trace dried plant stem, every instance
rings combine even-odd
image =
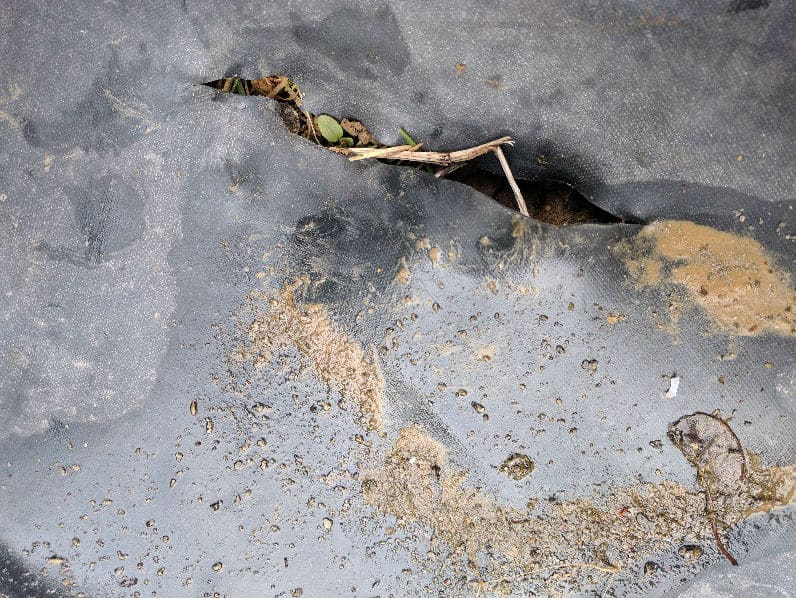
[[[514,178],[508,163],[499,145],[492,149],[497,157],[508,180],[510,186],[514,194],[520,213],[529,218],[529,214],[527,206],[523,196]]]
[[[478,146],[453,152],[416,152],[423,144],[409,145],[403,145],[379,148],[350,148],[347,153],[351,161],[388,158],[401,161],[417,162],[440,165],[446,167],[436,173],[436,177],[445,176],[457,168],[463,163],[490,152],[494,152],[498,159],[515,196],[519,211],[523,216],[530,217],[527,205],[513,175],[501,148],[503,144],[513,144],[511,137],[505,136]]]
[[[400,154],[411,154],[423,144],[416,145],[403,145],[378,148],[349,148],[349,160],[353,161],[367,159],[385,158],[398,159],[405,159],[396,157]]]
[[[709,485],[706,482],[705,489],[705,508],[706,514],[710,523],[712,533],[716,544],[721,554],[734,566],[738,566],[738,562],[728,550],[723,543],[720,537],[717,527],[715,507],[712,499]]]
[[[302,110],[303,113],[306,119],[308,124],[308,128],[315,140],[316,144],[321,145],[316,134],[314,126],[312,120],[312,116],[309,112]],[[309,139],[309,134],[308,137]]]
[[[375,159],[387,157],[391,159],[419,162],[448,166],[455,163],[466,162],[491,151],[505,143],[512,144],[512,139],[506,136],[484,144],[463,150],[445,153],[439,152],[418,152],[414,151],[418,146],[411,146],[407,145],[381,148],[351,148],[351,154],[348,160]]]
[[[288,78],[283,78],[278,85],[273,88],[267,97],[272,98],[270,99],[275,99],[279,92],[283,90],[286,86],[288,82]],[[291,95],[291,101],[293,98],[291,93]]]

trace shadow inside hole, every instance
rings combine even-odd
[[[531,180],[516,179],[525,201],[531,218],[550,224],[560,226],[590,223],[607,224],[628,222],[596,206],[574,188],[566,183],[554,180]],[[468,165],[450,174],[446,178],[463,183],[488,196],[507,208],[514,210],[518,209],[515,197],[506,177],[481,169],[474,165]]]

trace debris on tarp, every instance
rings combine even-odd
[[[738,564],[736,560],[725,547],[719,535],[717,521],[717,510],[724,499],[739,493],[746,478],[747,467],[743,449],[738,438],[726,422],[715,416],[703,413],[696,413],[680,419],[671,426],[668,433],[670,439],[697,470],[697,481],[705,494],[705,513],[710,522],[715,541],[722,554],[734,565]]]
[[[718,332],[747,336],[773,333],[790,336],[796,334],[796,293],[787,271],[778,267],[776,257],[769,254],[757,240],[686,221],[664,220],[645,226],[634,241],[617,245],[615,251],[623,260],[633,282],[638,288],[671,286],[676,290],[670,299],[669,310],[672,324],[676,325],[684,301],[695,303],[703,309]]]
[[[383,515],[395,517],[398,529],[426,528],[431,535],[430,545],[424,549],[437,562],[447,562],[447,575],[483,590],[510,585],[516,591],[546,591],[563,587],[573,591],[587,591],[608,582],[608,577],[633,568],[669,549],[689,563],[701,559],[704,550],[698,539],[712,535],[720,551],[732,562],[736,562],[718,534],[754,514],[787,505],[793,497],[794,468],[763,467],[752,457],[748,459],[732,429],[716,416],[699,413],[683,418],[670,427],[669,437],[697,470],[698,491],[670,481],[604,488],[597,497],[557,500],[528,495],[527,510],[510,506],[488,489],[472,485],[470,470],[449,457],[449,444],[416,422],[393,433],[381,413],[391,411],[380,374],[363,348],[352,341],[324,306],[303,303],[300,298],[307,279],[298,279],[280,289],[252,291],[237,317],[237,348],[227,363],[233,376],[248,381],[252,368],[259,369],[279,355],[285,368],[293,346],[321,380],[357,406],[363,432],[376,432],[372,443],[357,435],[362,452],[354,476],[361,481],[361,497],[372,509],[376,526]],[[537,466],[525,453],[511,453],[496,469],[516,482],[524,482]],[[234,435],[254,436],[245,414],[228,420],[242,426]],[[480,414],[485,407],[474,401],[471,407]],[[246,396],[245,385],[237,388]]]
[[[737,489],[719,514],[709,511],[707,522],[702,494],[670,481],[613,488],[596,500],[581,498],[570,500],[529,498],[526,510],[501,505],[499,500],[485,489],[470,486],[468,471],[451,462],[447,447],[418,424],[403,428],[381,464],[362,472],[362,490],[365,503],[383,513],[396,517],[399,528],[420,526],[431,529],[430,551],[424,555],[436,562],[445,562],[452,575],[474,575],[477,588],[492,588],[508,581],[514,590],[547,592],[562,587],[571,592],[584,591],[606,582],[606,576],[641,565],[643,559],[664,550],[675,550],[686,562],[700,559],[704,548],[685,539],[709,534],[721,517],[722,525],[733,525],[757,512],[758,507],[766,510],[787,505],[793,496],[794,468],[765,468],[754,465],[755,482],[745,485],[733,443],[721,433],[720,427],[697,416],[696,420],[683,419],[674,426],[673,437],[686,439],[692,420],[708,442],[701,452],[690,445],[684,449],[695,463],[714,463],[718,481],[708,480],[708,466],[700,466],[702,487],[709,483],[719,497],[729,497],[732,487]],[[508,468],[526,462],[523,455],[511,455]],[[719,540],[718,544],[725,556],[729,554]],[[764,496],[777,497],[765,503]],[[488,565],[479,565],[486,556]],[[712,433],[713,443],[706,437]]]
[[[673,375],[670,379],[670,385],[665,395],[666,398],[672,398],[676,397],[679,387],[680,379],[677,375]]]
[[[141,2],[36,3],[12,0],[4,4],[5,60],[0,60],[0,147],[8,165],[0,179],[2,278],[0,345],[0,595],[187,595],[601,596],[715,594],[736,586],[772,597],[796,586],[791,568],[795,450],[792,401],[796,338],[787,326],[794,276],[792,103],[785,83],[796,47],[783,1],[735,13],[719,3],[540,2],[531,12],[467,1],[445,15],[427,2],[359,3]],[[667,427],[682,415],[724,409],[745,453],[746,473],[736,493],[711,484],[716,532],[743,567],[731,568],[717,547],[696,470],[666,438]],[[441,166],[411,160],[470,147],[506,135],[517,141],[506,153],[533,220],[514,213],[516,198],[493,149],[469,162]],[[400,143],[414,149],[405,161],[392,157],[350,162],[347,156]],[[714,243],[714,230],[760,242],[772,272],[741,244]],[[533,460],[534,472],[515,480],[499,468],[515,453]],[[613,247],[633,248],[652,284],[640,284]],[[214,77],[290,75],[225,81],[220,90],[198,84]],[[731,311],[745,295],[736,327],[708,313]],[[648,322],[679,318],[677,339]],[[663,399],[674,371],[683,378],[676,398]],[[783,271],[785,294],[767,293]],[[676,249],[682,234],[695,246]]]
[[[499,471],[505,474],[512,479],[516,481],[525,478],[533,472],[535,465],[532,459],[527,455],[519,453],[514,453],[507,458],[499,467]]]
[[[282,291],[272,293],[256,291],[250,295],[250,301],[239,315],[241,336],[240,343],[228,358],[232,364],[248,364],[257,371],[290,347],[295,347],[309,358],[314,370],[322,381],[356,406],[362,426],[366,429],[378,429],[381,421],[381,406],[384,382],[373,357],[331,321],[325,308],[320,305],[297,305],[293,292],[305,283],[301,279],[286,285]]]

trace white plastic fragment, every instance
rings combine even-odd
[[[678,391],[680,379],[677,375],[670,378],[670,386],[668,390],[665,395],[666,398],[672,398],[676,397]]]

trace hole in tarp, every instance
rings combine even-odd
[[[337,153],[350,156],[352,152],[382,149],[388,150],[397,149],[380,143],[359,120],[345,118],[338,120],[328,115],[314,115],[301,108],[303,96],[296,84],[286,76],[279,75],[253,80],[229,77],[202,83],[221,92],[239,95],[258,95],[267,97],[280,103],[280,119],[290,132]],[[557,226],[591,223],[620,223],[625,221],[593,204],[572,186],[558,180],[542,180],[534,181],[518,179],[517,184],[526,202],[530,218]],[[492,152],[482,151],[462,162],[446,163],[412,162],[413,157],[432,155],[424,152],[411,153],[403,160],[382,157],[373,157],[384,163],[416,168],[436,177],[458,181],[488,196],[508,208],[518,211],[517,200],[507,177],[481,169],[473,162],[477,157]],[[416,141],[401,127],[400,132],[407,147],[417,146]],[[444,157],[452,154],[437,154]]]
[[[574,187],[562,181],[550,179],[536,180],[515,179],[527,204],[530,217],[549,224],[561,226],[591,223],[605,224],[629,222],[604,210],[591,202]],[[474,164],[469,164],[445,177],[462,183],[490,197],[505,207],[516,210],[517,206],[514,195],[506,177],[479,168]]]

